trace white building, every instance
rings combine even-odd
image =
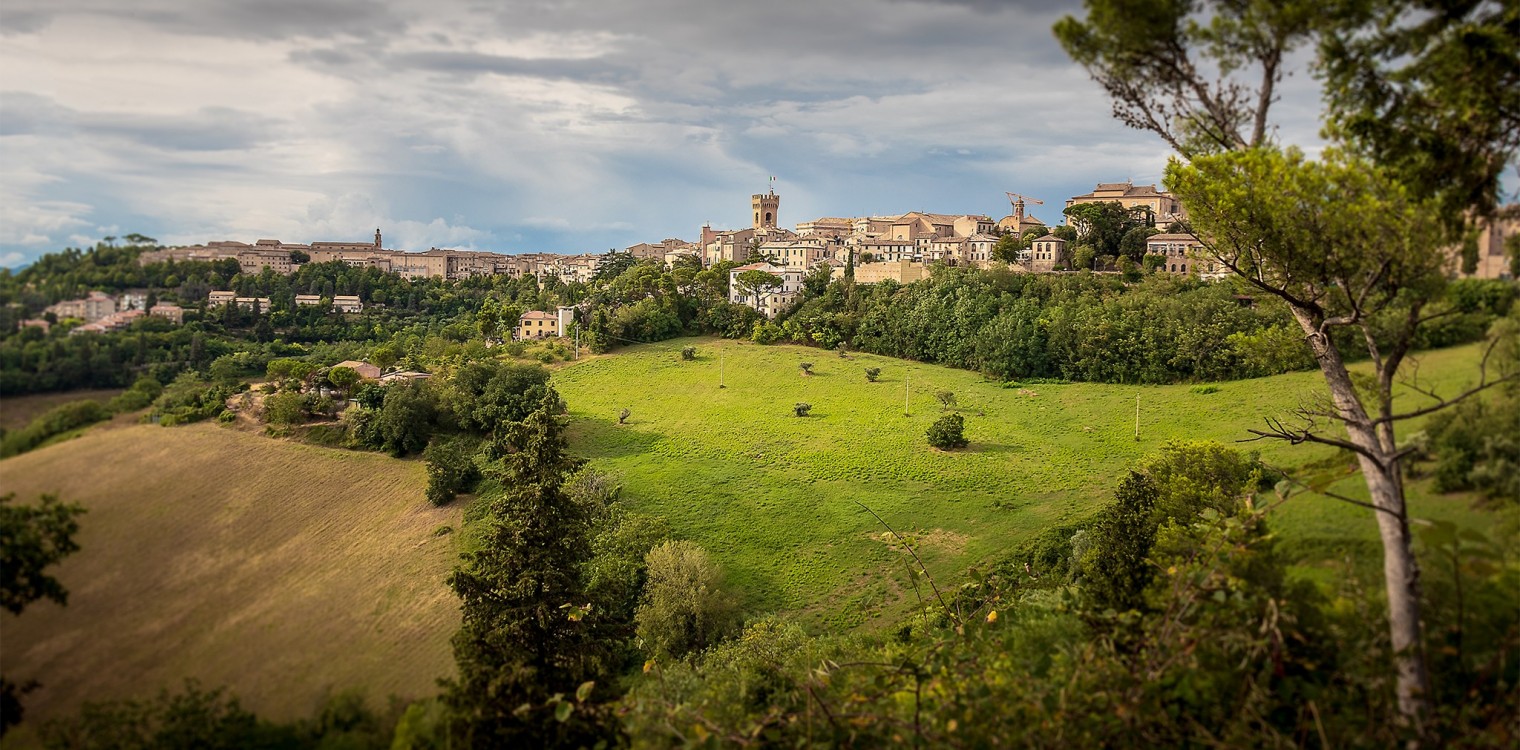
[[[769,318],[774,318],[788,305],[792,303],[801,290],[805,271],[801,269],[780,267],[764,262],[737,267],[730,270],[730,302],[747,306],[757,310]],[[746,289],[741,288],[738,278],[742,273],[753,270],[759,270],[775,275],[781,279],[781,286],[770,289],[762,290],[756,295],[750,295]]]

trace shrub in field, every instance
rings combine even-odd
[[[284,425],[292,425],[299,424],[306,419],[306,398],[303,394],[295,393],[278,393],[267,397],[263,401],[264,413],[264,421],[269,424]]]
[[[878,380],[880,373],[880,368],[872,367],[869,368],[865,368],[865,376],[868,382],[875,382]]]
[[[931,446],[943,450],[951,450],[957,448],[965,447],[969,442],[964,435],[964,421],[960,414],[953,413],[941,417],[932,424],[927,432],[928,441]]]
[[[619,412],[618,424],[625,424],[627,419],[631,416],[631,410],[625,407]]]
[[[954,393],[950,391],[938,391],[935,395],[936,399],[942,404],[942,408],[947,409],[957,407],[957,402]]]
[[[1221,390],[1218,386],[1210,384],[1193,386],[1190,390],[1195,394],[1206,395],[1216,393]]]
[[[794,405],[794,414],[798,417],[804,417],[808,416],[811,409],[811,405],[804,402],[799,402]]]
[[[453,500],[459,492],[468,492],[481,477],[475,461],[477,445],[469,439],[457,437],[435,437],[423,452],[428,478],[426,496],[430,503],[436,506],[445,505]]]
[[[697,348],[694,346],[686,346],[681,349],[681,356],[683,360],[691,361],[696,359]]]
[[[813,366],[811,362],[802,362],[798,364],[803,375],[812,375],[811,370],[812,366]]]

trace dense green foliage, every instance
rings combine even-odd
[[[1313,362],[1302,336],[1284,305],[1265,295],[1242,299],[1231,284],[1212,284],[1154,276],[1132,286],[1112,277],[1089,275],[1037,275],[945,268],[926,280],[903,286],[888,282],[850,290],[845,284],[832,284],[824,294],[805,302],[780,325],[786,340],[830,346],[846,341],[857,350],[971,369],[1002,380],[1054,378],[1095,382],[1144,383],[1238,379],[1312,368]],[[1501,282],[1455,282],[1450,290],[1452,315],[1421,333],[1420,346],[1446,346],[1480,339],[1495,316],[1506,313],[1515,293],[1512,285]]]
[[[1427,424],[1431,450],[1436,460],[1434,471],[1436,486],[1443,491],[1478,490],[1490,497],[1520,502],[1520,394],[1509,391],[1486,402],[1470,401],[1433,417]]]
[[[285,749],[296,750],[385,750],[391,747],[398,719],[394,706],[389,713],[375,713],[358,693],[346,692],[332,695],[312,717],[285,724],[268,721],[243,708],[238,699],[222,688],[204,689],[197,683],[189,680],[178,693],[163,690],[153,699],[88,703],[72,718],[45,723],[42,732],[43,746],[51,750],[87,750],[106,747],[115,750],[225,750]]]

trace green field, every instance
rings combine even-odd
[[[860,504],[870,507],[900,532],[913,532],[930,569],[941,584],[959,584],[964,571],[1054,524],[1081,520],[1107,501],[1123,470],[1170,439],[1241,440],[1267,416],[1282,416],[1323,389],[1317,372],[1218,384],[1216,393],[1199,393],[1191,386],[1124,386],[1089,384],[1037,384],[1008,388],[969,372],[864,354],[842,359],[834,352],[703,338],[634,347],[556,370],[553,380],[570,407],[572,446],[596,467],[620,478],[632,508],[668,519],[676,535],[702,543],[721,561],[752,611],[796,611],[814,626],[837,628],[882,622],[913,600],[900,558],[882,539],[883,528]],[[1370,511],[1320,497],[1300,496],[1276,511],[1289,553],[1309,568],[1352,552],[1379,554]],[[1470,346],[1425,354],[1420,372],[1447,393],[1476,377],[1477,348]],[[936,391],[954,392],[972,445],[946,454],[927,447],[924,430],[943,412]],[[1416,516],[1451,519],[1470,526],[1491,526],[1491,514],[1473,510],[1469,496],[1432,497],[1416,482],[1410,499]],[[1331,449],[1264,442],[1244,444],[1275,465],[1292,466],[1333,457]],[[700,349],[697,361],[682,361],[678,350],[693,343]],[[812,404],[812,416],[797,419],[791,409],[799,401]],[[866,382],[864,367],[881,367],[880,383]],[[1352,494],[1361,482],[1353,476],[1335,488]],[[632,415],[621,427],[616,416],[626,406]],[[803,361],[814,363],[812,376],[801,375]],[[1138,396],[1140,440],[1134,437]]]

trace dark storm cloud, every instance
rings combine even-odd
[[[0,135],[95,136],[128,140],[138,145],[166,151],[215,151],[247,149],[274,139],[283,127],[281,121],[253,113],[222,107],[206,107],[185,115],[148,115],[105,112],[80,112],[60,105],[48,97],[26,92],[0,92]]]

